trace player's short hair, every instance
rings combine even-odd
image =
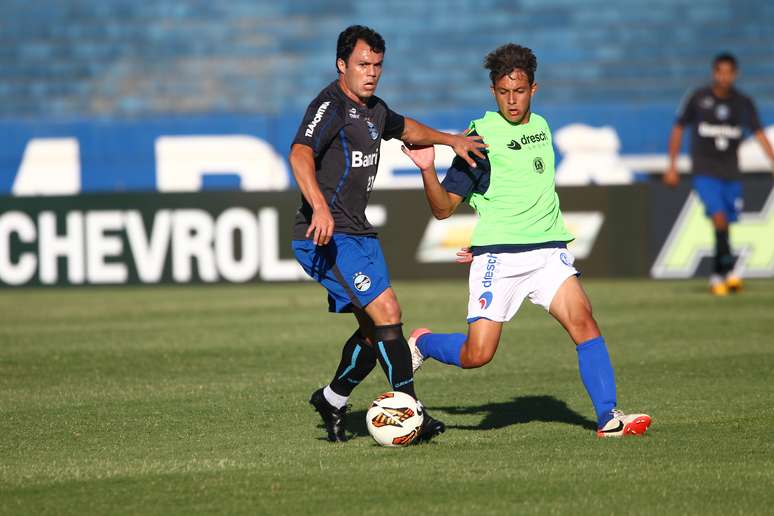
[[[342,59],[346,63],[351,55],[358,40],[362,40],[371,47],[375,53],[385,53],[385,42],[383,38],[380,34],[369,27],[360,25],[353,25],[348,27],[338,35],[337,46],[336,59]]]
[[[526,73],[530,84],[534,83],[534,75],[537,68],[537,61],[536,57],[531,49],[511,43],[501,46],[488,54],[484,61],[484,67],[490,71],[489,75],[492,83],[495,84],[497,80],[517,69],[521,70]]]
[[[729,63],[734,69],[738,69],[738,62],[735,56],[728,52],[717,54],[713,60],[713,69],[717,67],[721,63]]]

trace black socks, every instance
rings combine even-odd
[[[368,375],[375,366],[377,359],[381,365],[393,390],[408,394],[416,399],[414,388],[411,354],[408,344],[402,333],[402,324],[377,326],[374,329],[375,347],[369,346],[360,334],[359,329],[350,337],[344,346],[340,363],[333,379],[330,383],[330,387],[333,392],[344,397],[349,397],[354,388]]]
[[[376,364],[377,358],[376,351],[364,341],[358,329],[348,340],[343,347],[341,361],[335,374],[333,379],[330,383],[330,388],[337,394],[341,396],[348,397],[357,385],[372,371]]]
[[[376,326],[374,331],[376,354],[393,390],[405,393],[416,399],[414,388],[411,354],[408,344],[402,333],[402,323],[391,325]]]
[[[719,275],[724,276],[733,269],[735,261],[735,257],[732,255],[729,240],[729,233],[728,229],[715,231],[716,239],[716,246],[714,266],[714,272]]]

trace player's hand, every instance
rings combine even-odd
[[[670,166],[665,173],[662,179],[663,183],[670,188],[674,188],[678,186],[680,179],[676,167]]]
[[[312,235],[313,240],[316,245],[320,246],[328,244],[333,235],[334,223],[331,213],[327,206],[322,207],[314,210],[313,213],[310,225],[306,233],[306,238],[308,238]]]
[[[419,145],[403,144],[401,149],[415,164],[422,171],[427,170],[433,166],[435,155],[433,145],[423,146]]]
[[[468,155],[471,153],[482,159],[486,159],[482,151],[488,147],[488,145],[484,143],[480,136],[467,136],[463,134],[454,135],[455,141],[451,146],[457,155],[466,161],[471,168],[476,168],[475,160]]]
[[[457,258],[455,260],[457,263],[466,264],[472,263],[473,259],[473,255],[470,249],[466,247],[467,248],[461,248],[456,254]]]

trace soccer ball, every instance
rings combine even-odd
[[[374,400],[366,414],[367,427],[370,434],[379,445],[390,447],[397,447],[409,445],[419,434],[424,418],[422,404],[409,395],[401,392],[390,392],[382,394]]]

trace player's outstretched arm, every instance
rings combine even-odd
[[[677,157],[681,148],[683,132],[683,126],[679,124],[675,124],[672,129],[669,140],[668,154],[669,156],[669,165],[663,177],[663,182],[668,186],[674,188],[679,184],[679,176],[676,165],[677,161]]]
[[[320,189],[316,178],[314,156],[312,149],[306,145],[294,144],[291,148],[289,160],[293,174],[302,193],[313,209],[313,213],[310,225],[306,233],[307,239],[311,234],[316,245],[326,245],[333,236],[334,222],[326,201]]]
[[[765,153],[769,159],[772,167],[772,172],[774,175],[774,150],[766,135],[763,130],[757,130],[754,134],[759,143],[763,149]]]
[[[482,142],[481,136],[476,136],[472,137],[461,134],[451,134],[438,131],[407,117],[406,116],[404,126],[404,130],[401,136],[401,140],[408,144],[423,146],[437,144],[445,145],[451,147],[455,152],[459,156],[467,162],[472,169],[476,167],[475,161],[469,154],[471,153],[484,160],[484,155],[482,151],[489,146]]]
[[[415,163],[420,170],[422,175],[424,186],[424,190],[433,215],[438,219],[444,219],[449,217],[455,210],[463,198],[460,196],[446,191],[438,180],[436,170],[434,166],[434,147],[430,145],[423,146],[407,144],[401,147],[403,152]]]

